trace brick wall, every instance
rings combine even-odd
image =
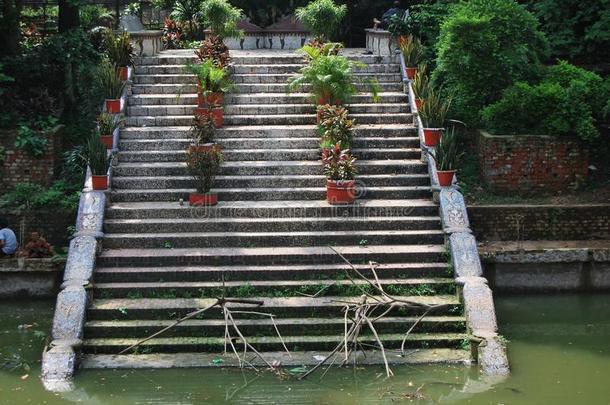
[[[589,157],[588,149],[577,139],[561,137],[527,135],[517,136],[493,136],[481,131],[478,140],[478,150],[481,178],[493,192],[506,194],[511,193],[517,193],[521,195],[529,195],[554,193],[576,189],[586,181],[588,175]]]
[[[500,240],[570,240],[610,239],[610,204],[599,204],[597,205],[576,205],[556,206],[544,205],[540,206],[530,205],[469,206],[468,211],[472,230],[479,241]]]
[[[3,152],[3,159],[0,159],[0,192],[5,192],[13,188],[16,184],[27,182],[37,183],[45,186],[49,186],[54,178],[56,170],[60,163],[61,151],[61,128],[57,131],[46,134],[48,140],[46,149],[44,154],[39,157],[35,157],[28,153],[15,147],[16,131],[4,131],[0,132],[0,152]]]
[[[76,211],[72,212],[68,211],[60,212],[56,209],[36,209],[23,214],[0,210],[0,215],[6,217],[9,222],[9,226],[16,234],[19,240],[21,246],[28,240],[31,232],[39,232],[53,247],[64,247],[68,246],[68,226],[75,226],[76,218]]]

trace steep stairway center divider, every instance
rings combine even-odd
[[[370,260],[380,263],[378,273],[387,291],[421,303],[448,304],[426,317],[412,332],[406,346],[419,351],[404,358],[392,355],[391,362],[470,361],[465,323],[452,272],[447,263],[437,204],[432,203],[427,166],[420,161],[419,141],[402,87],[399,62],[389,57],[373,57],[349,49],[345,54],[366,64],[357,75],[377,77],[382,87],[381,103],[374,103],[363,87],[348,109],[357,123],[353,152],[359,159],[361,193],[355,205],[336,208],[325,203],[325,186],[315,130],[315,112],[306,93],[286,94],[286,82],[303,64],[300,55],[284,52],[236,52],[232,54],[237,91],[226,98],[225,127],[216,134],[226,159],[216,183],[220,204],[211,208],[192,208],[178,200],[187,200],[192,187],[184,161],[196,96],[193,76],[186,74],[185,65],[195,58],[191,51],[168,51],[140,61],[128,105],[128,114],[121,138],[110,203],[106,211],[104,250],[98,260],[94,276],[93,301],[88,310],[84,336],[85,367],[131,367],[206,366],[224,350],[224,323],[220,309],[210,310],[203,318],[190,320],[139,347],[137,355],[109,356],[164,327],[180,317],[212,302],[224,288],[228,297],[259,297],[265,305],[259,310],[275,314],[278,327],[289,349],[296,353],[292,360],[277,354],[285,363],[317,363],[312,354],[326,354],[343,339],[343,300],[356,299],[361,294],[344,275],[348,267],[328,246],[333,246],[362,270]],[[256,348],[265,352],[280,352],[282,348],[269,319],[243,316],[237,322]],[[387,349],[399,349],[402,337],[422,311],[395,311],[376,324]],[[334,284],[316,297],[308,297],[328,284]]]

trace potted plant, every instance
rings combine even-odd
[[[237,23],[243,18],[243,13],[241,9],[233,6],[226,0],[204,0],[201,4],[197,14],[202,25],[208,28],[210,33],[202,43],[196,53],[200,60],[212,59],[215,65],[219,67],[227,67],[230,62],[229,50],[223,40],[226,38],[241,38],[244,32],[238,29]]]
[[[108,58],[117,68],[119,78],[124,81],[128,80],[129,71],[129,67],[134,65],[134,56],[135,54],[133,46],[130,41],[130,35],[125,31],[124,31],[116,36],[111,34],[109,34],[106,42]]]
[[[417,68],[424,56],[423,47],[419,39],[410,34],[409,36],[401,36],[399,39],[399,47],[404,58],[406,73],[408,79],[413,80],[417,71]]]
[[[114,135],[114,131],[120,126],[123,121],[122,115],[116,114],[110,114],[103,111],[98,117],[97,122],[97,126],[101,142],[109,149],[113,148]]]
[[[197,115],[209,115],[218,129],[224,125],[224,117],[222,103],[224,94],[228,93],[233,89],[234,85],[229,76],[230,76],[228,69],[219,67],[215,65],[212,59],[207,59],[201,63],[188,65],[188,69],[197,76],[198,84],[198,102]]]
[[[306,26],[319,41],[328,41],[338,29],[347,13],[347,5],[338,5],[332,0],[314,0],[304,7],[298,8],[295,13],[298,20]]]
[[[429,156],[431,156],[435,162],[437,173],[438,182],[441,187],[448,187],[452,185],[456,170],[457,165],[464,153],[458,153],[458,149],[456,132],[453,128],[443,135],[434,153],[429,152]]]
[[[218,197],[216,193],[210,192],[217,174],[223,161],[223,156],[221,152],[215,148],[211,148],[206,150],[191,150],[187,151],[187,167],[195,182],[196,192],[189,195],[189,204],[193,206],[199,206],[203,205],[207,206],[216,205],[218,201]]]
[[[220,150],[220,145],[215,143],[214,142],[215,133],[216,129],[210,117],[206,115],[195,115],[191,129],[191,135],[194,142],[189,147],[189,151],[204,151],[212,149]]]
[[[321,138],[321,142],[328,147],[332,147],[340,142],[342,148],[350,148],[353,136],[352,130],[354,125],[353,120],[349,119],[348,111],[344,106],[324,105],[318,107],[318,118],[319,116],[318,132]]]
[[[352,203],[355,199],[356,194],[354,177],[358,173],[355,164],[356,159],[350,155],[350,149],[342,149],[338,143],[333,148],[324,150],[322,159],[324,166],[324,173],[327,178],[327,200],[331,205],[347,204]]]
[[[424,128],[424,144],[429,147],[433,147],[437,145],[442,135],[447,116],[451,103],[451,99],[447,98],[443,98],[440,91],[428,88],[426,100],[419,112]]]
[[[104,190],[108,188],[108,171],[112,157],[108,152],[106,147],[97,136],[91,136],[88,140],[85,146],[84,151],[86,155],[85,158],[91,171],[92,179],[92,188],[95,190]]]
[[[415,102],[418,112],[422,107],[427,95],[430,84],[426,64],[421,64],[418,70],[415,74],[414,79],[412,83],[413,92],[415,96]]]
[[[105,100],[106,112],[113,114],[118,114],[121,110],[121,97],[125,84],[117,75],[115,66],[106,61],[98,68],[97,77],[98,83],[104,94]]]

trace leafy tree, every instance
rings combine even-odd
[[[438,57],[438,66],[434,73],[433,80],[438,84],[443,83],[446,91],[455,96],[453,106],[454,117],[461,119],[472,125],[480,123],[479,111],[485,106],[499,99],[502,91],[517,81],[532,79],[538,76],[541,68],[541,61],[548,56],[548,43],[543,35],[538,29],[538,22],[534,16],[513,0],[471,0],[456,4],[441,26],[439,41],[437,45]]]
[[[296,9],[296,16],[304,25],[308,27],[315,36],[320,37],[325,40],[330,40],[336,32],[347,13],[347,5],[338,6],[333,0],[314,0],[306,6]]]
[[[244,34],[237,28],[237,24],[243,16],[242,10],[232,6],[227,0],[204,0],[200,9],[200,17],[202,24],[208,27],[212,30],[213,34],[221,38],[231,38],[240,37]]]

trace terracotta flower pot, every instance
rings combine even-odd
[[[443,171],[438,171],[437,169],[437,176],[439,184],[442,187],[448,187],[452,185],[454,177],[456,171],[455,170]]]
[[[210,206],[217,205],[218,201],[218,197],[216,193],[207,193],[203,194],[195,193],[191,193],[189,196],[189,204],[192,206]]]
[[[439,142],[443,132],[443,128],[424,128],[424,144],[429,147],[435,147]]]
[[[224,124],[224,112],[222,107],[219,107],[210,109],[206,108],[196,108],[195,113],[198,115],[204,115],[209,116],[213,123],[215,128],[222,128]]]
[[[106,110],[107,112],[112,114],[116,114],[120,113],[121,107],[121,100],[119,99],[106,99],[105,102],[106,106]]]
[[[422,107],[424,103],[424,99],[416,98],[415,101],[416,107],[418,111],[421,110]]]
[[[129,77],[129,69],[127,66],[123,66],[118,68],[118,72],[119,78],[123,81],[127,81]]]
[[[100,135],[100,139],[103,144],[105,145],[107,149],[112,149],[114,145],[113,146],[114,141],[113,143],[114,138],[113,135]]]
[[[356,193],[355,185],[355,181],[339,181],[327,180],[327,200],[329,204],[334,205],[348,204],[352,203],[355,199]]]
[[[205,152],[214,149],[219,152],[221,151],[221,145],[216,143],[208,143],[206,144],[200,144],[202,145],[195,144],[191,144],[189,147],[189,151],[194,153],[197,152]]]
[[[410,80],[414,80],[416,74],[418,69],[417,67],[407,67],[405,68],[407,77]]]
[[[108,187],[108,175],[92,175],[92,186],[93,190],[106,190]]]

